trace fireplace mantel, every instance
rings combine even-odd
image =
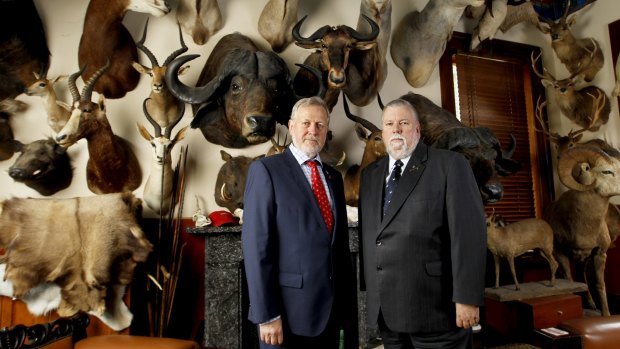
[[[256,327],[247,320],[248,301],[247,296],[247,285],[245,280],[241,242],[241,226],[232,226],[214,227],[205,227],[187,228],[187,233],[204,236],[205,240],[205,268],[204,285],[205,289],[204,332],[204,346],[222,348],[256,348]],[[359,340],[361,348],[371,348],[376,346],[378,335],[376,331],[366,327],[366,297],[365,292],[358,291]],[[356,275],[359,268],[359,252],[357,223],[349,224],[349,237],[351,256],[356,261],[355,266]]]

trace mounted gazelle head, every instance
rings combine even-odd
[[[86,138],[91,134],[102,130],[102,126],[106,129],[111,129],[106,116],[105,104],[103,95],[100,95],[99,102],[95,103],[91,101],[93,88],[96,82],[110,67],[110,60],[106,65],[102,67],[88,80],[83,88],[81,97],[76,86],[76,81],[83,71],[85,67],[70,76],[68,81],[69,89],[73,99],[71,115],[66,125],[60,130],[56,136],[56,142],[62,146],[67,147],[78,141],[79,139]]]
[[[153,94],[159,94],[167,91],[165,84],[165,73],[168,64],[178,56],[188,50],[188,47],[185,45],[179,24],[179,33],[181,48],[173,52],[169,55],[161,66],[159,64],[155,56],[144,44],[146,38],[148,25],[148,18],[147,20],[144,29],[142,38],[136,44],[137,48],[141,50],[148,58],[151,64],[150,68],[137,62],[132,62],[132,66],[139,72],[151,76],[151,90]],[[178,75],[183,74],[189,66],[185,66],[179,69]]]
[[[150,122],[154,129],[154,135],[151,135],[141,123],[137,123],[138,130],[142,137],[148,141],[149,141],[153,148],[156,162],[160,166],[170,162],[170,154],[171,150],[178,141],[182,140],[185,136],[188,126],[186,126],[177,133],[173,139],[171,139],[171,131],[178,123],[182,119],[185,109],[185,105],[183,102],[181,110],[174,122],[167,127],[166,127],[163,136],[162,133],[161,128],[157,122],[152,118],[147,109],[147,103],[151,98],[146,98],[143,104],[143,111],[148,121]]]
[[[55,95],[55,92],[52,86],[68,77],[63,75],[57,77],[53,79],[48,79],[46,74],[39,74],[33,71],[36,81],[24,89],[24,93],[29,96],[35,96],[46,97],[49,95]]]

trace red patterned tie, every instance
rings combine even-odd
[[[316,161],[310,160],[306,162],[311,168],[311,175],[312,189],[318,203],[328,229],[328,232],[331,233],[333,225],[333,217],[328,199],[326,193],[324,186],[319,175],[317,166]]]

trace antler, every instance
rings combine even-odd
[[[542,53],[542,50],[534,59],[534,51],[532,51],[531,54],[531,58],[532,62],[531,65],[534,73],[540,78],[548,81],[553,82],[557,81],[555,77],[543,66],[543,73],[545,74],[541,74],[536,67],[537,62],[540,57]]]
[[[541,102],[541,96],[539,96],[537,102],[535,116],[541,126],[542,129],[535,128],[536,131],[541,132],[551,139],[556,145],[560,137],[558,133],[551,133],[545,125],[545,122],[543,118],[543,108],[545,108],[547,104],[547,101]]]

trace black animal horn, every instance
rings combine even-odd
[[[145,53],[146,55],[149,59],[153,67],[158,66],[160,66],[159,65],[156,58],[152,52],[146,47],[145,48],[144,43],[146,38],[149,19],[147,18],[144,28],[142,38],[137,42],[136,43],[136,47]]]
[[[170,139],[171,133],[173,128],[179,123],[183,116],[185,111],[185,103],[181,101],[179,101],[180,105],[180,108],[179,113],[176,119],[166,127],[164,135],[165,138]]]
[[[169,55],[166,59],[163,65],[163,66],[167,66],[171,61],[181,54],[186,52],[188,49],[184,42],[180,24],[178,23],[177,23],[179,31],[179,35],[180,39],[181,47]]]
[[[327,25],[315,31],[313,34],[306,38],[299,33],[301,26],[307,17],[307,15],[295,24],[292,30],[292,35],[296,42],[301,43],[312,43],[323,36],[331,27]]]
[[[324,98],[327,90],[323,81],[323,79],[322,72],[315,68],[307,65],[301,64],[295,64],[301,68],[308,70],[311,74],[315,76],[318,81],[318,83],[319,89],[315,95],[319,97]],[[298,100],[302,98],[303,98],[303,96],[299,96],[295,93],[297,101]]]
[[[352,114],[350,111],[346,97],[344,93],[342,94],[343,98],[343,105],[346,116],[351,120],[360,124],[371,132],[381,131],[380,130],[379,128],[369,121],[365,119],[358,116]]]
[[[146,98],[143,103],[143,111],[147,120],[149,121],[154,128],[154,133],[155,137],[161,137],[161,126],[152,118],[147,109],[147,103],[150,99],[151,98]]]
[[[347,26],[343,26],[349,35],[355,39],[359,41],[371,41],[376,39],[379,34],[380,30],[379,26],[371,19],[367,16],[362,14],[363,18],[368,22],[371,27],[371,33],[367,35],[363,35],[357,31]]]
[[[110,60],[108,59],[107,63],[93,74],[86,83],[83,88],[82,93],[81,100],[87,101],[91,101],[92,92],[95,84],[100,77],[110,68],[111,64]]]
[[[76,81],[78,77],[82,74],[86,67],[86,64],[85,66],[81,68],[78,72],[71,74],[68,79],[68,87],[73,99],[72,104],[76,104],[75,103],[80,101],[80,95],[76,85]]]

